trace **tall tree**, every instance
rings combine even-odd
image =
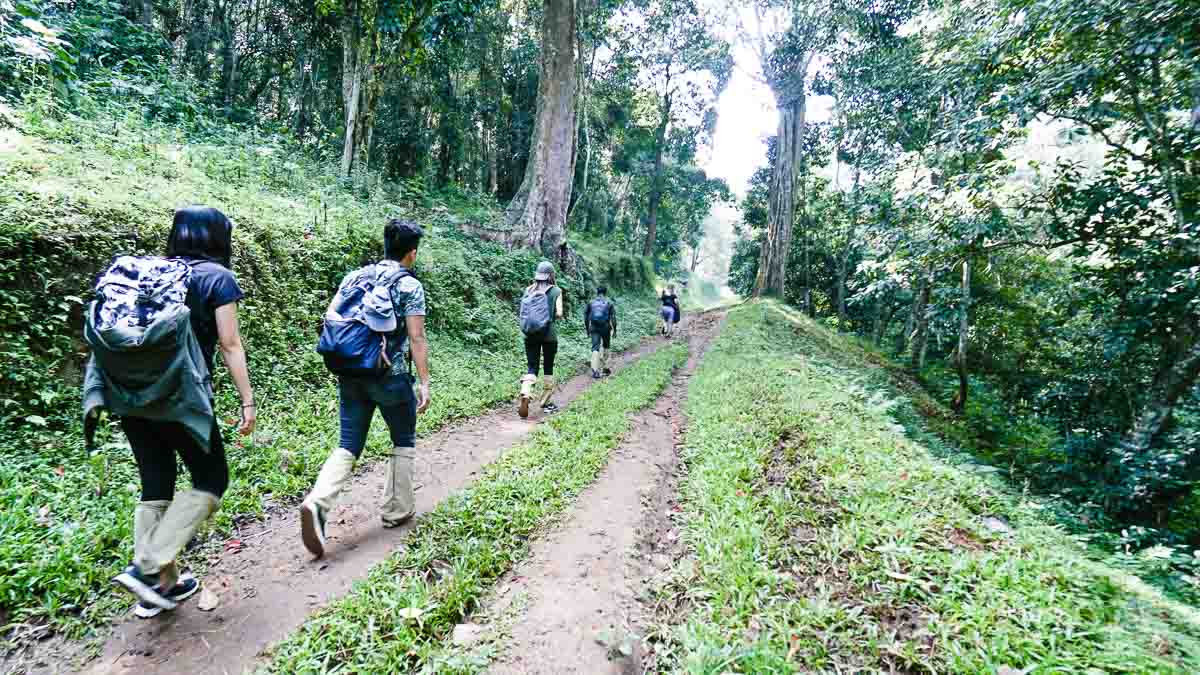
[[[755,3],[756,28],[752,41],[761,65],[763,78],[773,95],[779,116],[769,198],[769,213],[765,239],[762,245],[754,295],[783,295],[792,240],[796,208],[796,183],[803,163],[808,72],[819,46],[827,13],[820,0],[793,0],[784,7]]]
[[[576,47],[576,16],[574,0],[545,0],[543,6],[540,64],[536,119],[530,144],[530,152],[523,182],[507,208],[506,219],[511,231],[511,243],[542,251],[546,255],[558,258],[565,254],[565,222],[570,202],[574,172],[578,73]]]

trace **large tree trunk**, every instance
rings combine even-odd
[[[804,75],[802,70],[799,84],[783,89],[777,89],[780,85],[772,86],[779,104],[780,119],[777,134],[776,154],[769,191],[767,238],[762,247],[754,294],[758,296],[768,295],[783,296],[786,282],[787,262],[790,252],[795,212],[795,186],[801,163],[803,138],[805,130],[805,97],[803,85]]]
[[[894,344],[894,350],[897,358],[903,355],[908,346],[908,342],[915,329],[916,319],[919,304],[918,297],[920,294],[920,286],[924,281],[918,281],[918,285],[913,290],[913,295],[903,330],[896,336]]]
[[[295,137],[303,143],[307,128],[307,75],[305,71],[306,53],[302,50],[297,56],[295,61],[294,86],[295,105],[296,105],[292,126]]]
[[[968,393],[967,360],[969,324],[969,308],[971,300],[971,288],[970,284],[971,262],[969,258],[963,261],[959,315],[959,331],[955,362],[959,383],[959,389],[951,404],[951,409],[960,414],[965,409]]]
[[[662,198],[663,156],[665,148],[666,132],[670,122],[672,101],[670,94],[664,95],[662,114],[655,137],[654,172],[652,178],[652,184],[648,202],[647,232],[643,247],[643,256],[650,257],[654,251],[657,233],[657,217]]]
[[[541,65],[536,117],[529,158],[523,182],[507,209],[506,220],[512,231],[507,236],[509,243],[537,250],[550,257],[562,257],[565,253],[565,220],[570,201],[573,179],[573,163],[576,127],[576,98],[577,76],[575,45],[576,18],[573,0],[545,0],[542,33]]]
[[[366,169],[370,167],[370,156],[377,109],[383,93],[383,80],[376,71],[376,53],[374,49],[370,49],[359,64],[359,69],[362,73],[363,81],[361,86],[362,96],[356,136],[356,161],[361,168]]]
[[[1156,375],[1141,411],[1111,457],[1111,463],[1118,475],[1125,474],[1140,463],[1133,461],[1146,456],[1159,436],[1169,428],[1175,408],[1181,398],[1194,390],[1200,377],[1200,342],[1192,332],[1183,338],[1191,341],[1190,347],[1172,350],[1164,356],[1165,363]],[[1164,522],[1174,504],[1192,491],[1192,483],[1184,483],[1178,486],[1161,489],[1152,495],[1146,510],[1151,512],[1159,524]],[[1195,471],[1195,457],[1188,460],[1185,471]],[[1183,328],[1184,319],[1176,328]]]
[[[882,338],[896,311],[895,307],[891,302],[891,293],[889,292],[885,297],[877,298],[874,307],[874,318],[872,332],[872,341],[877,346],[881,344]]]

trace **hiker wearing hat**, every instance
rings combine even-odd
[[[524,341],[527,363],[527,373],[522,379],[518,406],[519,416],[526,418],[539,372],[539,366],[544,367],[545,374],[540,401],[543,412],[551,413],[557,410],[557,406],[551,401],[555,388],[554,363],[558,345],[554,323],[563,316],[562,290],[555,284],[555,269],[550,261],[542,261],[537,266],[533,282],[525,291],[521,301],[520,312],[521,327],[525,337]]]
[[[325,314],[318,348],[328,369],[339,377],[340,442],[324,463],[312,489],[300,506],[302,543],[316,558],[325,553],[327,519],[337,497],[348,483],[355,464],[364,449],[374,412],[378,408],[387,426],[392,444],[381,514],[384,527],[396,527],[411,519],[416,511],[412,481],[416,419],[431,404],[427,342],[425,330],[426,298],[423,286],[411,273],[424,230],[412,221],[393,219],[384,228],[384,260],[346,275]]]

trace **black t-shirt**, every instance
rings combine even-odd
[[[190,322],[198,341],[210,373],[213,369],[213,364],[218,335],[215,313],[217,308],[242,299],[244,295],[232,272],[221,264],[207,260],[189,259],[188,262],[193,269],[189,282],[189,287],[186,302],[191,313]]]

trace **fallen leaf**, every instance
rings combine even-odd
[[[424,615],[424,610],[420,608],[412,607],[403,608],[398,611],[398,615],[402,618],[410,620],[418,620]]]
[[[231,539],[226,542],[225,549],[227,553],[236,553],[241,551],[245,546],[243,541],[239,539]]]
[[[64,466],[60,465],[53,469],[55,474],[60,477],[65,475],[65,470]]]
[[[484,632],[484,628],[479,625],[471,623],[457,624],[452,632],[451,639],[454,645],[463,646],[470,646],[480,641]]]
[[[220,598],[208,588],[206,586],[201,592],[198,601],[198,609],[206,612],[214,610],[220,605]]]

